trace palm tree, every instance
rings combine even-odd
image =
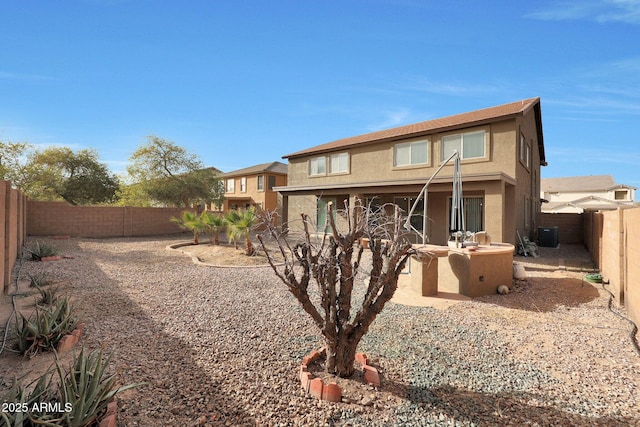
[[[258,220],[254,207],[243,210],[232,210],[225,215],[225,219],[227,223],[227,234],[231,240],[232,238],[237,249],[237,238],[245,238],[245,249],[247,255],[253,255],[254,249],[250,239],[250,233],[253,227],[257,224]]]
[[[192,230],[194,238],[193,244],[195,245],[199,244],[198,236],[200,232],[204,231],[204,226],[199,216],[195,212],[189,211],[183,211],[181,218],[173,217],[172,216],[171,221],[175,222],[182,228]]]
[[[216,245],[219,245],[219,234],[220,230],[226,226],[226,222],[224,217],[220,215],[212,213],[208,211],[203,211],[201,215],[200,214],[200,219],[204,226],[205,232],[211,236],[210,242]]]

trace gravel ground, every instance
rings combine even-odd
[[[530,276],[506,296],[492,296],[459,303],[445,310],[388,304],[359,346],[381,372],[383,385],[378,391],[363,385],[361,394],[348,396],[354,403],[332,404],[315,400],[302,393],[297,376],[301,357],[323,345],[309,318],[269,268],[230,269],[195,266],[187,256],[164,249],[186,236],[148,239],[74,239],[50,242],[71,259],[48,263],[24,262],[23,272],[37,272],[44,268],[53,278],[70,282],[69,289],[77,300],[86,326],[85,343],[91,347],[103,346],[114,351],[114,362],[124,384],[145,381],[149,384],[119,394],[119,426],[253,425],[268,426],[312,425],[343,426],[482,426],[486,425],[595,426],[640,425],[640,357],[629,342],[630,325],[607,310],[608,295],[601,287],[582,282],[581,271],[556,271],[552,260],[562,258],[556,253],[544,254],[540,269],[524,258]]]

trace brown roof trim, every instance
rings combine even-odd
[[[283,175],[287,175],[288,171],[288,165],[278,161],[273,161],[275,162],[266,163],[232,171],[226,173],[222,173],[221,177],[228,178],[237,176],[258,174],[265,173],[278,174]]]
[[[415,178],[411,179],[374,181],[355,183],[332,184],[318,185],[304,185],[290,186],[274,187],[274,190],[281,193],[314,192],[329,190],[362,189],[366,188],[414,185],[424,186],[427,179],[423,178]],[[472,174],[463,176],[463,182],[498,181],[503,181],[508,184],[515,185],[517,180],[505,174],[501,173]],[[448,175],[443,177],[436,177],[431,184],[452,183],[454,178]]]
[[[546,164],[544,157],[544,148],[542,139],[540,98],[536,97],[501,105],[417,123],[346,138],[340,139],[283,156],[284,159],[293,158],[339,150],[354,146],[430,134],[441,131],[478,125],[517,115],[524,114],[534,107],[538,124],[538,141],[541,158],[541,163]]]

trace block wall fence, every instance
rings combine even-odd
[[[26,237],[26,212],[27,198],[19,191],[13,188],[10,181],[0,180],[0,281],[2,285],[3,292],[7,294],[11,281],[13,268],[21,251],[21,247]]]
[[[133,207],[95,206],[74,206],[64,202],[52,202],[27,200],[27,235],[32,236],[65,236],[98,238],[111,237],[132,237],[171,234],[183,232],[178,225],[171,221],[171,217],[180,217],[185,208],[155,208]]]
[[[0,242],[0,275],[4,292],[8,291],[13,267],[26,236],[58,236],[63,235],[98,238],[103,237],[129,237],[163,235],[184,232],[170,218],[182,215],[184,208],[157,208],[85,206],[73,206],[63,202],[48,202],[28,200],[19,190],[12,189],[9,181],[0,181]],[[636,324],[640,324],[640,249],[640,207],[601,212],[587,212],[581,215],[552,214],[539,216],[539,226],[559,226],[559,243],[584,243],[590,254],[595,265],[610,284],[609,289],[613,292],[618,303],[625,306],[629,315]],[[582,239],[578,236],[582,228]]]
[[[595,212],[586,212],[584,220],[584,237],[585,245],[589,251],[593,261],[605,280],[609,282],[609,289],[613,292],[618,303],[625,306],[630,317],[638,326],[640,323],[640,207],[613,211]]]

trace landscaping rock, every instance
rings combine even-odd
[[[78,306],[84,326],[82,342],[90,348],[104,347],[114,352],[111,369],[120,375],[120,384],[149,383],[118,395],[118,426],[197,425],[207,413],[207,426],[301,426],[312,425],[361,426],[604,425],[640,425],[640,358],[629,341],[630,325],[607,310],[608,294],[597,284],[582,283],[580,272],[558,272],[526,267],[529,275],[508,295],[494,295],[462,302],[445,309],[387,304],[357,349],[375,359],[372,364],[384,375],[378,391],[369,386],[334,403],[307,397],[300,383],[300,363],[310,350],[323,345],[318,329],[270,268],[233,269],[198,266],[182,254],[164,250],[167,245],[179,242],[180,238],[72,239],[54,242],[59,251],[76,258],[44,265],[55,281],[65,281]],[[5,351],[0,357],[0,394],[15,375],[35,362],[19,360],[20,365],[7,365],[10,355]],[[42,263],[23,263],[21,274],[41,272]],[[365,288],[359,281],[355,294],[362,300]],[[318,298],[314,283],[308,288],[312,299]],[[353,381],[363,382],[362,375]]]

